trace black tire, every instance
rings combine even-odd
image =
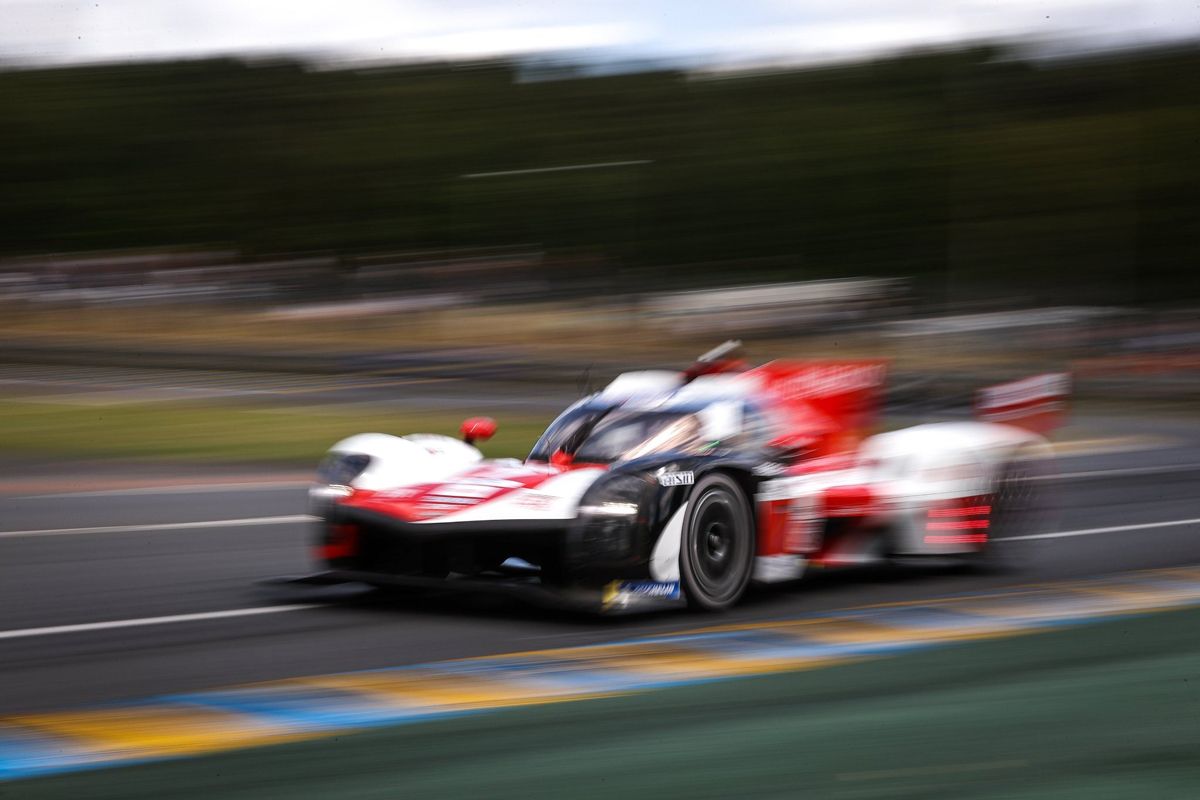
[[[753,518],[744,493],[733,479],[723,474],[714,474],[702,478],[695,487],[690,500],[681,543],[680,562],[682,586],[690,608],[706,611],[719,611],[730,607],[740,599],[750,581],[755,551]]]

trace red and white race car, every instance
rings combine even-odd
[[[551,596],[602,611],[673,604],[717,611],[736,603],[750,583],[799,579],[807,569],[907,558],[978,558],[996,552],[997,541],[1022,531],[1034,508],[1030,470],[1042,469],[1051,451],[1043,433],[1061,416],[1068,383],[1066,375],[1042,375],[980,392],[976,420],[930,424],[871,435],[887,365],[880,361],[778,361],[751,368],[731,356],[731,343],[706,355],[685,371],[632,371],[568,408],[547,428],[526,459],[485,459],[472,443],[494,433],[494,422],[478,417],[463,424],[464,441],[437,435],[360,434],[335,444],[323,462],[309,497],[321,520],[317,557],[326,570],[305,580],[313,582],[359,581],[379,585],[491,587]]]

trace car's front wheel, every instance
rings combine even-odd
[[[701,479],[694,489],[686,519],[680,557],[682,587],[691,607],[707,611],[723,610],[734,604],[744,592],[751,576],[755,548],[753,518],[745,495],[735,481],[727,475],[714,474]]]

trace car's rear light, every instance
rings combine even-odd
[[[954,530],[987,529],[989,526],[989,520],[985,519],[954,519],[956,520],[938,521],[931,521],[927,523],[926,530],[931,531]]]
[[[983,544],[987,542],[988,538],[986,533],[978,533],[974,534],[934,535],[927,535],[923,538],[926,544]]]
[[[965,497],[952,499],[932,504],[927,511],[924,540],[925,544],[985,544],[988,540],[988,531],[990,524],[991,505],[987,497]]]
[[[989,505],[980,505],[962,506],[952,505],[954,506],[930,508],[928,514],[929,518],[955,517],[972,516],[981,515],[985,516],[991,513],[991,509]]]

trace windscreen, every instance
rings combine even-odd
[[[675,451],[696,452],[708,444],[702,440],[702,427],[696,413],[672,411],[660,412],[634,411],[614,411],[596,424],[575,452],[575,460],[590,463],[606,463],[618,460],[636,458],[660,452]]]
[[[612,411],[612,407],[587,407],[578,405],[569,409],[554,420],[535,444],[528,458],[533,461],[548,461],[555,452],[574,452],[585,439],[597,422]]]

